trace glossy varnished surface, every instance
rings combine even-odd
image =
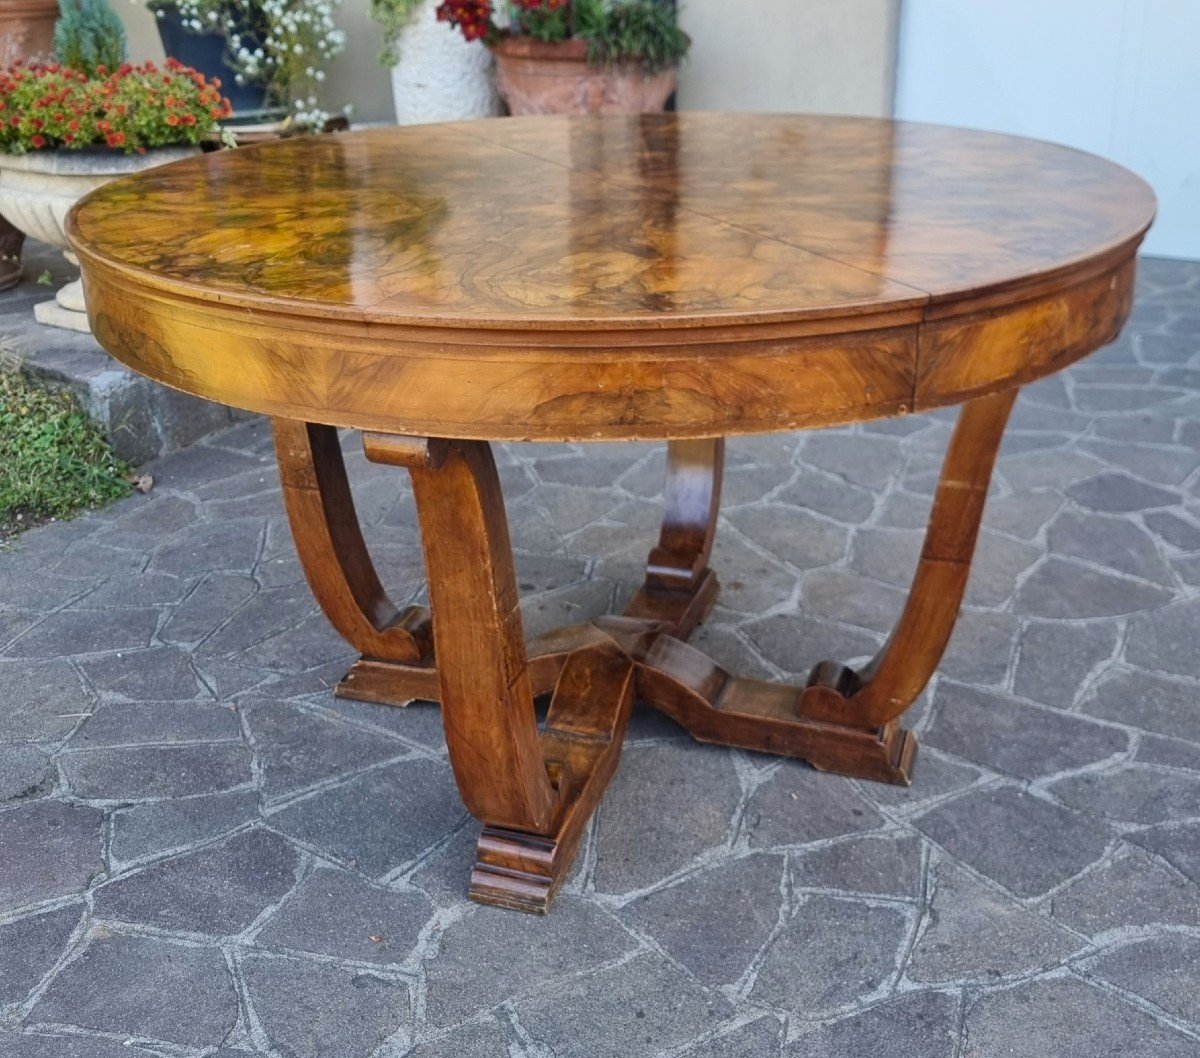
[[[1153,203],[1139,179],[1107,162],[1063,148],[990,134],[878,121],[700,113],[639,118],[523,119],[367,132],[217,154],[108,186],[78,213],[76,237],[100,256],[237,300],[276,296],[375,318],[583,323],[715,315],[828,313],[970,292],[1068,264],[1136,237],[1149,221]]]
[[[371,131],[209,155],[115,182],[89,197],[75,213],[70,233],[80,254],[95,333],[115,356],[163,382],[234,404],[304,420],[449,437],[697,437],[853,421],[961,399],[1048,373],[1114,336],[1128,309],[1133,253],[1153,215],[1153,196],[1139,178],[1101,159],[1047,144],[984,133],[864,119],[701,114],[636,117],[515,119]]]

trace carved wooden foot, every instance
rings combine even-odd
[[[699,741],[801,759],[824,771],[893,784],[908,785],[916,749],[916,738],[894,722],[867,729],[806,719],[801,710],[804,689],[760,680],[735,678],[701,652],[667,634],[621,617],[595,622],[636,665],[636,697],[666,713]]]
[[[544,914],[575,858],[582,834],[618,764],[624,733],[633,702],[633,664],[621,651],[609,643],[573,652],[562,669],[541,736],[541,748],[551,780],[559,796],[558,808],[545,835],[485,825],[477,847],[477,859],[470,881],[470,895],[478,901]]]
[[[649,552],[645,582],[626,608],[626,616],[657,622],[680,639],[686,639],[711,610],[719,591],[718,581],[708,565],[715,536],[724,466],[724,439],[702,439],[669,443],[663,524],[658,545]]]

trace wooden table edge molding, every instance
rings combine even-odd
[[[1082,155],[1074,163],[1103,190],[1105,174],[1137,195],[1113,208],[1120,233],[1064,260],[1046,251],[1051,268],[1019,267],[970,291],[918,292],[902,283],[863,281],[875,295],[781,309],[768,284],[750,288],[774,306],[765,311],[708,311],[610,316],[584,309],[578,319],[383,312],[212,286],[131,264],[81,235],[99,202],[133,203],[144,186],[187,200],[187,184],[172,173],[83,200],[67,226],[81,262],[93,332],[114,357],[162,383],[271,416],[285,503],[304,572],[325,615],[361,656],[336,688],[340,696],[386,705],[439,700],[454,777],[468,809],[483,825],[469,887],[475,900],[545,913],[568,870],[588,822],[618,764],[626,725],[636,700],[664,711],[700,741],[804,759],[821,770],[887,783],[909,783],[917,741],[899,722],[935,671],[957,621],[999,444],[1019,386],[1058,370],[1116,337],[1131,308],[1137,248],[1152,220],[1152,195],[1128,173]],[[821,660],[802,687],[738,678],[686,642],[715,604],[720,586],[709,564],[719,512],[725,437],[843,424],[960,403],[910,592],[892,635],[866,666]],[[621,616],[604,617],[525,641],[505,510],[490,441],[598,441],[668,441],[663,523],[640,586]],[[396,606],[387,595],[362,537],[337,428],[360,429],[366,459],[409,472],[425,556],[431,610]],[[718,230],[701,214],[685,218],[659,191],[676,149],[702,152],[731,133],[734,121],[663,117],[637,126],[648,141],[638,172],[617,173],[615,209],[642,208],[659,253],[690,225],[758,253],[754,213]],[[454,172],[454,142],[478,141],[490,161],[525,157],[487,141],[509,129],[516,138],[563,135],[588,158],[588,128],[626,134],[632,127],[523,124],[395,133],[396,142],[423,143]],[[856,135],[882,136],[881,123],[796,118],[796,130],[837,148]],[[604,223],[595,221],[596,184],[587,181],[565,198],[589,240],[604,240]],[[820,256],[766,240],[764,254],[826,268]],[[956,139],[953,129],[915,133],[921,150]],[[349,166],[343,175],[368,200],[374,188]],[[857,174],[871,202],[892,191]],[[346,149],[387,152],[387,136]],[[549,695],[546,721],[538,726],[533,701]],[[1001,244],[1004,233],[983,225],[978,236]],[[638,238],[636,209],[624,239]],[[806,177],[822,176],[819,151]],[[786,198],[789,177],[781,175],[775,191]],[[269,163],[276,146],[254,148]],[[787,121],[760,119],[777,133]],[[294,222],[309,220],[297,199]],[[644,177],[643,198],[627,197]],[[852,285],[860,273],[834,271]]]
[[[1046,282],[1026,280],[1005,295],[935,305],[928,302],[840,318],[780,320],[608,331],[464,327],[428,322],[331,321],[289,305],[248,307],[204,300],[174,284],[147,282],[144,274],[120,268],[77,243],[94,334],[127,365],[167,386],[258,412],[353,428],[449,438],[530,441],[662,440],[757,434],[844,424],[960,403],[979,392],[1025,383],[1062,368],[1116,337],[1131,307],[1136,257],[1146,229],[1098,261]],[[750,413],[712,406],[702,415],[694,402],[662,406],[660,417],[628,418],[629,371],[652,373],[639,388],[661,392],[676,364],[687,368],[690,389],[706,391],[717,383],[695,374],[718,371],[756,390],[764,363],[773,368],[771,398]],[[356,407],[322,404],[319,390],[298,388],[286,367],[300,355],[320,355],[323,374],[331,378],[370,370],[375,361],[402,362],[408,387],[404,409],[398,413],[393,395],[366,387]],[[848,346],[885,356],[898,376],[885,391],[873,379],[842,392],[774,388],[790,367],[844,354]],[[579,408],[568,382],[548,400],[540,379],[518,407],[506,406],[498,419],[485,406],[496,390],[512,390],[519,401],[524,381],[544,363],[560,363],[569,354],[579,392],[621,394],[621,400]],[[459,404],[448,408],[440,378],[448,360],[484,377],[479,386],[458,389]],[[177,353],[181,345],[206,350],[208,375],[197,374]],[[139,337],[127,333],[128,321],[118,307],[133,300],[143,309]],[[965,345],[986,343],[991,356],[966,362],[958,355]]]

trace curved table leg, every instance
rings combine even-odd
[[[723,474],[725,442],[723,438],[669,441],[663,522],[658,543],[649,553],[645,582],[624,612],[630,617],[661,622],[675,635],[685,640],[713,607],[720,587],[708,564],[715,536]]]
[[[859,672],[837,662],[823,662],[814,667],[801,703],[801,712],[808,717],[865,728],[879,727],[899,717],[922,691],[936,669],[953,632],[967,583],[996,456],[1017,393],[1016,389],[973,399],[963,406],[946,455],[929,520],[926,536],[905,608],[890,638],[873,660]]]
[[[381,694],[362,694],[369,700],[403,704],[429,690],[433,681],[429,614],[420,607],[397,608],[385,593],[364,542],[348,480],[336,428],[276,417],[272,426],[286,509],[299,558],[314,595],[333,627],[364,656],[337,688],[340,695],[356,697],[383,676],[387,679]]]
[[[571,863],[584,828],[616,766],[632,701],[632,662],[608,642],[572,651],[564,660],[543,732],[538,732],[504,505],[491,451],[486,442],[418,442],[369,434],[364,442],[374,457],[409,466],[427,564],[444,728],[455,778],[468,810],[484,824],[470,891],[479,901],[544,912]]]

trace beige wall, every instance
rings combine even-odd
[[[352,103],[354,119],[364,121],[394,121],[394,109],[391,92],[390,71],[379,64],[377,59],[381,46],[380,29],[370,18],[368,0],[343,0],[339,23],[348,36],[346,50],[329,72],[328,91],[325,105],[331,112],[340,110],[346,103]]]
[[[898,0],[681,0],[682,23],[694,40],[692,54],[682,71],[679,104],[684,108],[889,114],[892,104]],[[380,121],[393,119],[388,72],[378,65],[379,33],[368,14],[368,0],[344,0],[340,22],[347,33],[347,50],[330,70],[326,105],[333,111],[350,101],[359,120]],[[134,60],[163,57],[151,14],[127,0],[114,0],[129,30],[131,56]]]
[[[145,8],[142,3],[119,2],[119,0],[109,0],[121,16],[124,22],[128,39],[130,61],[137,62],[149,60],[160,62],[163,57],[163,50],[157,34],[154,17]]]
[[[692,54],[681,72],[680,108],[848,113],[881,116],[891,114],[899,0],[733,0],[680,0],[681,23],[693,38]]]

